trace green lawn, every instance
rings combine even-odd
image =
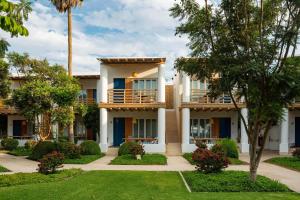
[[[137,160],[131,155],[124,155],[116,157],[114,160],[112,160],[110,164],[115,165],[166,165],[167,163],[167,157],[161,154],[145,154],[142,158],[141,160]]]
[[[258,176],[256,182],[254,183],[250,181],[248,172],[238,171],[224,171],[220,173],[215,173],[207,174],[201,173],[194,171],[189,172],[183,172],[183,175],[185,178],[192,191],[199,192],[287,192],[290,190],[286,186],[276,181],[274,181],[262,176]]]
[[[99,159],[105,155],[106,154],[102,154],[100,155],[81,155],[81,158],[77,159],[66,159],[64,160],[64,164],[87,164],[92,162],[98,159]]]
[[[54,200],[58,199],[65,200],[69,199],[74,200],[89,199],[112,200],[118,199],[119,200],[154,200],[195,200],[199,199],[204,200],[254,200],[274,200],[296,200],[300,199],[300,195],[291,192],[281,193],[258,193],[254,192],[250,193],[196,193],[188,193],[181,179],[180,175],[176,172],[153,172],[131,171],[92,171],[88,172],[84,172],[72,178],[64,179],[56,182],[42,183],[5,187],[0,188],[0,194],[1,200],[27,199],[34,200],[38,200],[42,199],[47,200],[53,199]]]
[[[39,173],[19,173],[7,175],[0,175],[0,187],[5,187],[12,186],[16,187],[16,185],[22,185],[35,184],[44,183],[55,182],[59,181],[66,180],[74,176],[78,175],[82,173],[82,170],[78,169],[73,169],[69,170],[63,170],[56,172],[58,173],[48,175],[44,175]]]
[[[238,159],[234,158],[227,158],[229,159],[229,163],[232,165],[242,165],[247,164],[247,163]],[[192,160],[192,153],[186,153],[184,154],[183,155],[183,156],[190,164],[195,165],[197,164]]]
[[[265,161],[266,162],[277,165],[290,169],[298,171],[300,171],[300,159],[293,157],[275,157]]]
[[[4,167],[0,165],[0,172],[9,172],[9,170]]]
[[[17,149],[10,151],[7,153],[15,156],[30,156],[30,155],[32,151],[27,149],[23,147],[18,147]]]

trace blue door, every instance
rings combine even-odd
[[[295,120],[295,145],[296,147],[300,147],[300,117],[296,117]]]
[[[125,78],[114,78],[114,103],[124,103],[124,96],[125,92],[124,94],[125,84]]]
[[[125,138],[125,118],[114,118],[113,123],[114,123],[113,126],[113,145],[116,146],[121,146],[119,145],[123,143],[123,138]]]
[[[13,136],[21,136],[22,126],[22,120],[13,120]]]
[[[221,118],[219,119],[220,125],[220,138],[231,138],[231,118]]]

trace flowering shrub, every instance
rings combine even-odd
[[[299,160],[300,158],[300,148],[296,148],[293,152],[293,156],[298,158]]]
[[[225,150],[223,146],[219,144],[216,144],[212,146],[211,150],[212,152],[217,154],[221,156],[226,156],[226,154]]]
[[[196,140],[196,143],[195,144],[198,148],[203,149],[207,149],[207,145],[201,140]]]
[[[208,173],[220,172],[222,169],[227,168],[229,163],[227,158],[223,155],[221,155],[217,153],[215,153],[207,149],[203,149],[199,148],[193,152],[192,158],[193,160],[196,164],[196,169],[201,172]]]
[[[48,174],[55,173],[57,169],[58,168],[62,167],[62,165],[64,161],[64,156],[63,154],[56,151],[52,151],[54,152],[48,154],[44,156],[43,157],[43,158],[39,160],[40,164],[38,164],[38,171],[43,174]]]
[[[136,157],[138,155],[139,155],[143,156],[145,153],[143,146],[143,145],[137,143],[131,147],[130,151],[132,155]]]

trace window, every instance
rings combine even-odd
[[[133,87],[134,90],[153,90],[157,89],[157,80],[155,79],[136,79],[138,80],[134,80]]]
[[[208,119],[191,119],[190,122],[190,137],[193,138],[197,137],[200,138],[211,138],[211,127],[210,120]]]
[[[157,120],[155,119],[135,119],[133,123],[133,137],[136,138],[156,138],[157,136]]]
[[[85,90],[81,90],[79,94],[79,98],[78,96],[79,101],[81,101],[85,102],[87,98],[87,91]]]

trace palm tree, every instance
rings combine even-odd
[[[83,0],[50,0],[52,3],[56,8],[58,12],[63,13],[67,12],[68,16],[68,72],[69,76],[72,76],[72,8],[74,8],[79,6],[82,4]],[[74,135],[73,124],[72,122],[69,126],[68,136],[70,142],[74,143]],[[71,108],[71,112],[73,112],[73,108]]]

